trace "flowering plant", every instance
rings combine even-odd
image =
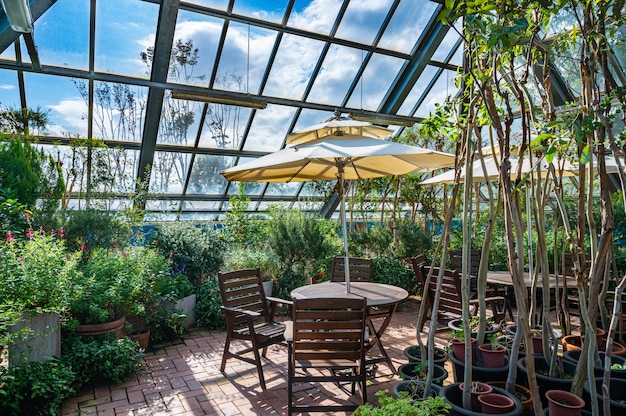
[[[42,309],[48,311],[60,312],[67,308],[69,297],[69,282],[75,279],[79,272],[77,266],[77,255],[67,255],[64,242],[55,235],[47,234],[42,231],[38,232],[28,229],[26,233],[26,238],[18,238],[10,232],[6,232],[4,241],[0,242],[0,275],[2,279],[0,283],[0,298],[6,304],[12,304],[25,310]]]

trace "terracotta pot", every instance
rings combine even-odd
[[[538,335],[534,335],[531,337],[533,346],[533,350],[535,354],[539,354],[543,355],[544,354],[543,345],[543,341],[542,336],[543,335],[539,334]]]
[[[490,368],[498,368],[504,366],[506,349],[503,345],[486,343],[477,346],[481,353],[482,363],[483,367]]]
[[[475,381],[487,382],[494,381],[506,381],[509,370],[509,360],[505,355],[505,362],[502,367],[494,368],[488,368],[477,365],[472,365],[472,380]],[[465,363],[457,358],[452,350],[449,354],[449,358],[452,362],[453,366],[453,370],[454,380],[460,382],[464,381],[464,371]]]
[[[85,324],[77,325],[75,329],[75,333],[80,336],[87,336],[109,334],[114,334],[118,339],[125,323],[125,316],[117,320],[105,323],[95,324]]]
[[[500,394],[496,393],[489,393],[487,394],[483,394],[478,396],[478,400],[480,403],[482,413],[487,414],[501,414],[509,412],[514,409],[515,405],[514,400],[505,395]]]
[[[562,342],[563,348],[566,351],[571,351],[580,350],[582,347],[582,337],[579,335],[567,335],[562,338]]]
[[[474,381],[471,385],[470,396],[471,394],[471,403],[472,411],[476,412],[480,412],[481,408],[481,405],[478,399],[480,395],[491,393],[493,390],[492,386],[486,383]],[[464,383],[459,383],[459,388],[462,392],[464,388]]]
[[[462,362],[465,362],[465,349],[466,345],[464,341],[453,339],[450,341],[452,345],[452,350],[455,356],[459,360]],[[471,341],[471,353],[472,363],[476,362],[475,352],[475,348],[476,340],[472,338]]]
[[[580,416],[582,408],[585,406],[584,400],[578,396],[567,391],[559,390],[550,390],[546,392],[546,397],[548,401],[549,416]]]
[[[521,402],[523,409],[523,415],[532,415],[533,411],[532,408],[533,404],[533,400],[532,393],[527,387],[517,384],[514,385],[515,391],[514,396]],[[500,388],[504,390],[506,387],[506,382],[500,381],[496,381],[492,382],[487,382],[494,387]]]
[[[482,413],[477,413],[467,409],[464,409],[462,403],[462,395],[463,391],[458,387],[460,383],[454,383],[442,388],[440,396],[444,397],[444,400],[451,405],[450,415],[474,416],[478,416]],[[497,387],[493,387],[493,392],[506,395],[514,400],[515,406],[513,410],[504,414],[506,416],[519,416],[522,412],[523,409],[521,403],[515,397],[515,396]]]
[[[150,339],[150,332],[149,330],[146,330],[142,331],[136,331],[131,332],[130,337],[133,340],[138,342],[139,344],[139,348],[143,350],[145,350],[148,348]]]

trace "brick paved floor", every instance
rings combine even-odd
[[[235,359],[228,360],[225,376],[219,370],[224,342],[224,332],[193,329],[175,344],[149,350],[145,355],[146,369],[121,385],[101,385],[87,389],[78,396],[67,400],[63,405],[62,414],[67,416],[88,415],[123,415],[127,416],[150,415],[190,416],[195,415],[285,415],[287,406],[287,393],[286,372],[287,352],[286,347],[278,346],[271,347],[263,364],[267,387],[265,392],[260,387],[255,367]],[[407,361],[402,351],[408,346],[415,343],[417,310],[417,302],[407,301],[399,307],[382,339],[388,353],[396,368]],[[330,383],[322,386],[302,384],[294,390],[300,402],[313,401],[320,403],[353,400],[357,400]],[[380,363],[368,389],[369,402],[376,403],[375,391],[389,389],[398,379],[386,365]]]

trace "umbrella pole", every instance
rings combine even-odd
[[[343,238],[344,256],[344,273],[346,288],[346,293],[350,293],[350,281],[349,268],[348,251],[347,232],[347,228],[345,210],[345,201],[344,178],[344,166],[340,163],[338,166],[338,174],[340,198],[340,213],[342,225]]]

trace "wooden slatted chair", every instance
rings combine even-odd
[[[447,321],[462,317],[461,283],[459,274],[457,270],[444,269],[438,311],[440,321]],[[431,314],[435,295],[437,288],[437,279],[440,272],[439,268],[434,267],[429,284],[425,285],[426,280],[430,271],[431,267],[422,264],[419,268],[419,275],[417,275],[424,290],[423,300],[427,301],[427,308],[420,326],[420,331]],[[494,321],[499,322],[504,316],[504,311],[501,309],[504,304],[504,297],[500,296],[485,297],[486,305],[491,308]],[[470,307],[474,306],[474,315],[478,304],[478,299],[470,299]]]
[[[372,259],[353,257],[348,257],[350,280],[352,282],[368,282],[371,280],[372,268]],[[331,281],[336,282],[345,282],[345,265],[344,256],[336,256],[333,260],[330,278]]]
[[[318,404],[295,406],[292,386],[297,383],[356,383],[359,387],[361,405],[367,402],[366,387],[365,347],[366,339],[366,299],[326,298],[315,299],[296,299],[293,303],[293,320],[288,326],[285,336],[288,343],[288,414],[308,412],[324,412],[328,414],[338,411],[353,411],[360,405],[346,399],[345,403],[330,406]]]
[[[218,273],[218,279],[225,315],[227,332],[220,370],[224,374],[227,359],[234,358],[256,365],[261,387],[265,391],[266,385],[261,362],[261,356],[266,356],[268,346],[284,342],[285,324],[274,321],[275,303],[291,304],[291,302],[276,298],[266,297],[263,288],[259,268]],[[230,348],[232,340],[239,340],[246,341],[244,348],[231,352]],[[253,352],[254,358],[243,355]],[[258,353],[262,349],[262,355]]]

